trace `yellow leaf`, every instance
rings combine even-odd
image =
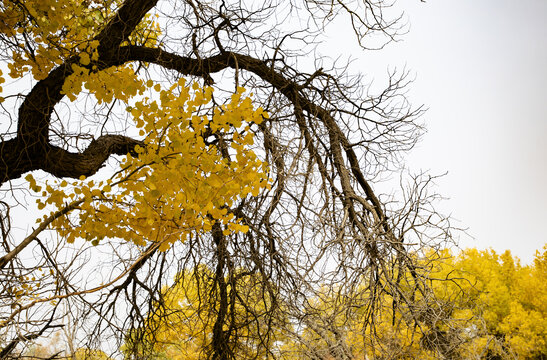
[[[85,66],[89,65],[90,63],[90,57],[88,53],[87,52],[83,52],[81,53],[80,54],[80,63]]]

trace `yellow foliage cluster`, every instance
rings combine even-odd
[[[76,64],[72,64],[72,68],[73,72],[65,81],[62,88],[62,93],[66,95],[72,101],[76,100],[78,94],[82,91],[82,86],[95,96],[99,104],[112,102],[114,98],[127,103],[132,98],[137,95],[142,95],[146,88],[143,80],[139,79],[135,72],[130,65],[109,68],[99,72],[94,72],[85,67]]]
[[[44,0],[31,0],[23,2],[3,2],[0,14],[0,32],[4,35],[11,38],[17,45],[12,51],[13,61],[8,64],[10,71],[10,76],[14,78],[22,76],[30,70],[37,81],[45,78],[52,68],[78,53],[88,51],[92,52],[93,45],[89,43],[93,36],[96,35],[103,23],[107,11],[112,11],[111,7],[102,5],[102,1]],[[111,6],[116,6],[116,2],[110,1]]]
[[[129,337],[122,350],[128,354],[135,350],[153,354],[153,358],[176,360],[206,359],[213,339],[213,330],[219,310],[219,300],[215,301],[216,282],[214,272],[203,264],[192,270],[186,270],[178,274],[174,285],[163,290],[163,300],[150,313],[147,326],[155,332],[146,332],[139,337]],[[236,355],[238,359],[256,359],[267,358],[276,352],[283,339],[279,330],[288,325],[284,320],[267,314],[275,311],[272,307],[274,300],[265,288],[262,278],[244,270],[234,275],[238,280],[229,285],[227,296],[236,303],[229,306],[223,331],[230,329],[232,334],[228,346]]]
[[[319,323],[305,326],[302,335],[304,342],[286,345],[296,354],[310,352],[331,358],[332,344],[339,344],[339,339],[344,339],[344,345],[354,358],[430,359],[449,358],[474,359],[488,358],[509,359],[543,359],[547,354],[547,244],[542,252],[537,251],[533,266],[523,266],[508,251],[500,255],[491,250],[468,249],[455,256],[448,250],[427,253],[421,263],[425,266],[431,266],[426,282],[432,291],[413,292],[418,281],[408,273],[402,276],[399,296],[393,298],[387,285],[378,302],[370,302],[370,287],[367,281],[352,294],[345,293],[343,289],[326,289],[310,302],[310,311],[318,315]],[[367,316],[373,305],[377,311],[371,320]],[[403,300],[410,300],[412,295],[412,302],[405,306]]]
[[[82,177],[80,181],[68,183],[65,179],[39,186],[30,174],[26,177],[32,190],[42,193],[44,199],[37,200],[40,209],[50,205],[59,210],[66,206],[66,202],[79,202],[77,218],[67,216],[59,218],[52,226],[71,243],[78,237],[97,243],[100,239],[117,237],[142,245],[152,242],[159,243],[161,250],[166,250],[173,242],[184,239],[189,232],[198,233],[210,231],[216,222],[222,224],[224,233],[245,232],[249,229],[228,210],[237,201],[249,195],[257,196],[262,189],[269,188],[267,164],[259,159],[250,148],[254,141],[252,126],[260,123],[267,114],[260,108],[254,109],[250,98],[243,96],[245,88],[239,88],[229,103],[213,109],[213,115],[201,114],[199,110],[208,106],[212,99],[212,88],[201,89],[196,83],[191,88],[186,86],[183,78],[164,91],[157,86],[159,101],[146,98],[127,109],[133,117],[142,135],[147,134],[142,146],[136,148],[137,156],[127,156],[121,163],[121,171],[108,180],[96,182]],[[207,131],[219,140],[214,144],[203,137]]]
[[[104,352],[100,350],[89,349],[85,348],[80,348],[76,350],[76,351],[73,358],[75,360],[112,360],[112,358],[110,357]]]
[[[490,353],[501,357],[525,359],[530,359],[547,355],[547,244],[542,253],[537,251],[533,266],[521,266],[519,260],[513,257],[509,251],[499,255],[491,250],[479,251],[475,249],[468,250],[459,255],[451,265],[456,269],[453,275],[465,278],[466,282],[458,281],[459,286],[465,286],[465,294],[460,301],[470,308],[472,303],[476,305],[473,311],[476,321],[473,327],[478,330],[470,348],[477,353],[487,348]]]
[[[12,61],[8,62],[9,74],[12,78],[22,77],[30,71],[36,80],[44,80],[52,69],[74,57],[78,56],[80,65],[85,66],[98,59],[97,47],[99,42],[95,38],[104,26],[106,21],[111,17],[122,4],[122,0],[89,0],[85,1],[65,0],[28,0],[24,1],[3,1],[0,6],[0,34],[9,39]],[[160,32],[160,28],[153,15],[147,14],[128,39],[128,43],[147,46],[152,46],[157,43]],[[70,87],[64,87],[65,93],[71,97]],[[76,69],[77,76],[81,77],[81,69]],[[116,87],[122,88],[119,83]],[[0,73],[0,84],[2,78]]]

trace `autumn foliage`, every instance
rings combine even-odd
[[[313,54],[326,25],[339,16],[345,17],[364,50],[370,34],[391,41],[398,37],[397,19],[384,18],[385,1],[288,2],[113,0],[11,0],[0,2],[0,111],[3,125],[0,136],[0,234],[0,358],[65,356],[75,359],[107,359],[113,354],[130,359],[351,359],[355,358],[410,359],[502,358],[544,359],[547,353],[547,252],[538,253],[533,265],[523,266],[508,253],[470,250],[459,253],[436,250],[452,240],[450,221],[432,206],[439,197],[429,192],[432,176],[411,176],[407,184],[401,179],[400,200],[374,192],[379,180],[400,175],[402,153],[411,149],[422,134],[421,107],[411,107],[405,97],[406,74],[389,73],[385,88],[376,93],[333,61],[319,56],[312,72],[300,69],[301,57]],[[23,207],[25,224],[12,227],[12,210]],[[30,210],[40,213],[35,225],[27,222]]]
[[[378,305],[382,310],[369,326],[364,326],[366,306],[335,315],[330,312],[340,307],[333,305],[343,299],[329,297],[330,291],[325,289],[325,296],[313,299],[311,307],[325,318],[331,318],[338,322],[338,329],[352,358],[427,359],[451,358],[462,359],[543,359],[547,354],[547,272],[547,248],[542,252],[538,251],[533,264],[524,267],[507,251],[500,255],[492,250],[469,249],[454,255],[448,249],[436,255],[428,253],[435,298],[418,298],[414,304],[421,314],[419,329],[414,328],[410,319],[405,318],[405,311],[393,313],[394,297],[385,294]],[[209,269],[202,267],[193,272],[180,274],[172,288],[165,288],[165,301],[150,313],[150,328],[155,330],[140,344],[132,343],[129,335],[125,350],[132,346],[149,346],[148,353],[160,358],[171,359],[197,359],[206,357],[214,323],[214,310],[202,305],[201,297],[211,292],[208,281],[212,277]],[[306,359],[318,356],[327,359],[335,358],[328,346],[329,340],[320,335],[320,324],[312,324],[300,329],[287,330],[287,324],[279,321],[275,325],[276,331],[272,337],[268,338],[270,353],[256,354],[252,343],[261,337],[248,335],[247,331],[260,332],[261,324],[252,322],[243,326],[240,341],[232,345],[238,358],[259,358]],[[235,306],[233,316],[245,318],[245,306]],[[247,294],[256,300],[256,306],[267,300],[262,293]],[[252,292],[253,277],[243,277],[244,286]],[[358,291],[363,291],[368,285],[364,283]]]
[[[249,147],[253,142],[253,132],[250,127],[259,125],[266,115],[261,109],[254,110],[250,97],[243,97],[244,88],[239,88],[229,103],[212,109],[212,116],[200,115],[198,110],[208,106],[212,95],[212,88],[200,89],[195,83],[192,89],[185,87],[185,80],[181,80],[165,91],[156,86],[159,102],[146,98],[127,109],[134,118],[135,124],[141,135],[146,135],[141,145],[136,147],[134,156],[127,156],[120,165],[122,170],[109,179],[102,181],[86,180],[84,175],[79,181],[58,180],[39,186],[30,173],[26,178],[32,190],[42,193],[43,198],[37,200],[39,209],[52,205],[54,213],[67,206],[67,201],[77,205],[77,217],[61,217],[52,224],[68,242],[74,242],[77,237],[96,243],[106,237],[115,237],[143,245],[158,243],[160,250],[166,250],[174,242],[185,238],[188,234],[209,232],[215,222],[223,223],[225,236],[235,231],[247,232],[248,228],[228,210],[235,202],[248,196],[257,195],[261,190],[269,187],[266,163],[261,161]],[[222,137],[222,145],[207,143],[206,134],[208,130],[212,137]],[[223,151],[234,157],[233,161],[223,155]]]

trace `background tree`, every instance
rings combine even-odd
[[[502,254],[498,254],[492,250],[479,251],[474,249],[468,250],[453,259],[451,265],[455,270],[449,275],[461,279],[456,282],[464,291],[465,295],[458,302],[460,307],[473,313],[473,319],[467,327],[473,329],[471,349],[490,358],[507,359],[511,358],[540,359],[547,355],[547,321],[546,296],[547,292],[545,262],[547,253],[545,246],[542,252],[538,250],[533,264],[524,266],[507,251]]]
[[[350,306],[362,306],[365,327],[371,326],[383,293],[395,297],[393,311],[411,307],[414,296],[401,296],[401,275],[409,271],[413,279],[412,293],[429,293],[424,271],[409,252],[450,239],[450,224],[431,207],[436,197],[427,191],[432,178],[424,175],[405,181],[398,198],[374,192],[380,181],[401,170],[401,153],[411,149],[421,135],[420,108],[411,108],[403,95],[408,82],[405,74],[390,73],[384,89],[373,94],[359,75],[350,75],[334,58],[311,54],[332,20],[342,16],[352,24],[355,38],[363,48],[380,48],[398,36],[400,18],[388,2],[367,0],[332,3],[312,0],[255,2],[232,1],[110,1],[3,1],[0,10],[0,39],[2,59],[10,79],[2,98],[3,133],[0,143],[0,177],[9,200],[2,217],[8,223],[10,206],[22,199],[21,185],[37,194],[39,206],[49,212],[23,241],[8,231],[3,231],[2,286],[8,290],[2,304],[3,357],[25,342],[63,326],[63,309],[79,309],[82,333],[95,342],[86,345],[94,350],[103,338],[122,338],[128,329],[146,329],[148,311],[161,302],[162,287],[175,274],[204,263],[214,274],[206,287],[212,290],[201,301],[210,303],[214,319],[208,356],[223,359],[238,357],[230,344],[238,337],[241,319],[227,316],[236,303],[245,308],[249,320],[262,322],[274,313],[299,326],[314,324],[318,317],[310,316],[310,300],[325,287],[341,298],[368,279],[366,297],[340,302],[339,312]],[[321,330],[334,336],[329,352],[335,358],[349,358],[337,322],[329,322]],[[254,308],[238,271],[249,271],[257,292],[268,296],[263,308]],[[290,326],[284,334],[302,340],[300,329]],[[257,341],[257,354],[268,353],[267,341]],[[275,329],[271,325],[259,336],[266,340]],[[45,239],[47,227],[57,230],[51,239]],[[146,331],[132,332],[146,339]],[[28,86],[19,94],[18,86]]]
[[[171,287],[163,289],[163,298],[150,310],[145,328],[135,329],[127,337],[127,342],[122,349],[131,357],[135,352],[148,354],[154,358],[177,359],[203,359],[210,347],[220,301],[202,301],[203,298],[214,296],[215,290],[210,279],[215,277],[214,272],[202,265],[191,271],[185,271],[179,274]],[[263,280],[246,271],[237,271],[235,275],[237,280],[234,286],[229,288],[228,296],[231,300],[226,316],[232,319],[230,325],[236,335],[228,339],[227,347],[241,359],[267,358],[269,354],[274,354],[278,357],[283,355],[282,346],[284,344],[283,331],[290,327],[286,319],[282,319],[282,311],[271,312],[272,303],[276,298],[264,292]],[[137,352],[133,347],[141,347]],[[138,332],[144,332],[144,337]],[[212,310],[210,306],[217,306]]]
[[[363,312],[366,308],[339,304],[350,299],[354,302],[360,297],[366,299],[371,297],[366,292],[369,287],[366,278],[355,293],[345,297],[335,297],[336,292],[328,288],[311,301],[314,307],[306,312],[313,316],[314,311],[322,315],[303,329],[301,333],[302,341],[291,344],[295,354],[316,354],[316,358],[337,358],[332,353],[332,344],[338,341],[334,333],[325,331],[328,323],[335,322],[350,358],[407,359],[543,359],[546,354],[545,340],[546,336],[545,261],[545,247],[543,252],[537,251],[533,265],[522,266],[508,251],[500,255],[492,250],[467,249],[455,255],[449,250],[428,254],[426,261],[433,293],[416,294],[416,299],[408,303],[412,307],[393,312],[394,297],[386,293],[382,294],[378,305],[380,310],[371,317],[375,327],[366,326],[361,320],[369,318]],[[413,277],[407,272],[402,283],[412,285]],[[412,286],[400,286],[403,294],[412,294]],[[418,332],[414,330],[415,325],[422,329]],[[364,331],[366,342],[361,339]]]

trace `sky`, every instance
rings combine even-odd
[[[364,53],[355,46],[355,39],[348,35],[348,23],[337,24],[326,45],[355,59],[352,65],[370,78],[384,79],[388,68],[406,68],[415,79],[409,90],[408,96],[414,105],[424,105],[429,109],[422,118],[429,131],[407,158],[407,167],[414,172],[426,170],[433,174],[448,174],[436,181],[436,191],[447,198],[440,206],[440,211],[452,215],[456,227],[467,228],[468,236],[460,234],[459,240],[462,247],[492,248],[499,252],[508,249],[525,263],[532,262],[535,251],[547,243],[545,225],[547,221],[547,95],[547,0],[479,0],[437,1],[399,0],[394,8],[403,11],[409,32],[396,42],[379,51]]]
[[[531,263],[536,249],[541,249],[547,241],[545,226],[547,222],[547,43],[547,0],[488,0],[428,1],[408,0],[398,2],[396,6],[404,11],[409,25],[409,33],[402,37],[402,41],[391,44],[382,50],[365,55],[348,45],[349,52],[366,74],[384,74],[387,67],[407,68],[416,79],[409,89],[409,97],[414,105],[423,104],[429,109],[422,119],[428,128],[427,134],[407,158],[407,166],[413,171],[428,170],[433,174],[448,173],[437,181],[437,192],[448,198],[441,206],[441,210],[452,215],[457,221],[454,225],[468,229],[469,236],[460,236],[461,247],[492,248],[497,251],[509,250],[525,263]],[[337,35],[332,36],[339,46],[345,30],[339,26]]]

